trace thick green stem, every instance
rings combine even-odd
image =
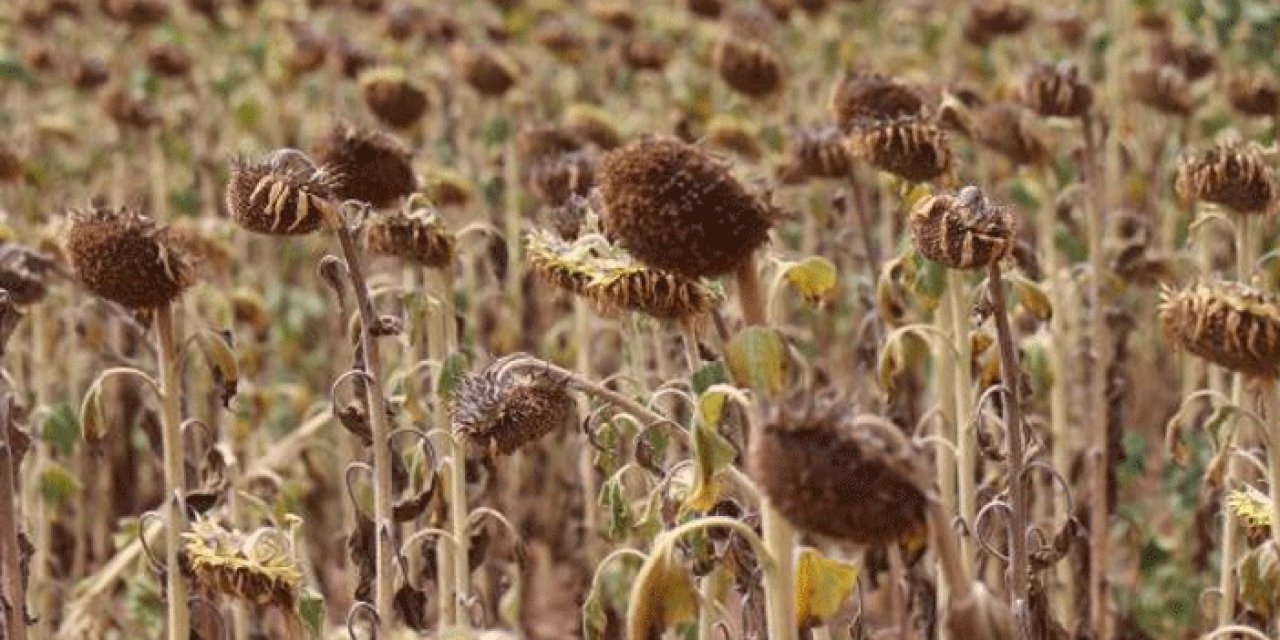
[[[180,566],[181,535],[185,527],[185,495],[183,457],[183,438],[181,428],[179,376],[172,305],[167,303],[156,309],[155,321],[159,372],[159,393],[161,404],[162,441],[165,490],[164,508],[166,515],[165,537],[166,541],[166,556],[168,637],[172,640],[187,640],[189,632],[188,590]]]
[[[381,635],[389,634],[394,614],[393,601],[395,585],[394,551],[383,533],[392,523],[393,492],[392,488],[390,452],[387,436],[389,432],[381,378],[382,370],[379,346],[372,332],[377,320],[360,263],[360,256],[351,233],[344,223],[338,226],[336,231],[346,263],[361,319],[361,341],[366,375],[364,384],[372,442],[374,475],[375,565],[376,576],[375,581],[374,606],[379,614]]]

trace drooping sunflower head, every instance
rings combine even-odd
[[[1184,155],[1179,163],[1175,181],[1175,191],[1184,202],[1204,201],[1221,205],[1243,214],[1265,212],[1271,209],[1280,196],[1280,186],[1269,164],[1256,144],[1224,143],[1203,151]]]
[[[1164,338],[1174,347],[1186,350],[1214,364],[1248,375],[1273,380],[1280,372],[1280,304],[1274,295],[1238,282],[1209,282],[1196,284],[1181,290],[1164,292],[1158,314]]]
[[[158,226],[154,220],[126,207],[116,209],[91,204],[88,208],[71,211],[65,237],[65,250],[75,277],[90,291],[100,297],[134,310],[149,309],[170,303],[194,282],[193,270],[187,257],[169,238],[165,229]]]
[[[502,369],[505,360],[497,360],[482,372],[464,376],[457,386],[450,408],[453,430],[473,452],[488,456],[507,455],[554,431],[571,425],[575,419],[576,405],[564,382],[545,372],[524,370],[505,374]]]
[[[225,195],[227,209],[235,221],[246,230],[271,235],[298,235],[310,233],[318,229],[335,215],[334,204],[336,189],[341,183],[340,177],[323,167],[317,167],[307,156],[292,150],[280,150],[257,162],[236,159],[233,164]]]
[[[970,186],[953,195],[945,193],[926,197],[916,204],[910,215],[909,227],[916,248],[924,256],[949,268],[963,270],[981,268],[998,261],[1010,254],[1015,244],[1016,220],[1008,207],[989,201],[977,188]]]
[[[412,155],[408,147],[394,137],[383,132],[367,129],[345,121],[337,121],[313,146],[312,150],[317,162],[328,169],[337,178],[333,194],[340,200],[353,199],[368,203],[376,208],[385,208],[413,192],[417,185],[412,165]]]

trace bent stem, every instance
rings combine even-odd
[[[381,530],[391,527],[393,501],[391,475],[390,446],[387,439],[388,429],[381,377],[382,371],[379,347],[372,333],[376,318],[360,263],[360,256],[352,235],[344,221],[336,229],[361,318],[361,342],[366,376],[364,385],[372,440],[374,477],[375,527],[375,603],[380,634],[385,635],[390,631],[393,608],[394,582],[394,554]]]
[[[1015,614],[1017,627],[1025,627],[1022,613],[1028,605],[1029,576],[1026,537],[1028,512],[1023,480],[1025,461],[1023,429],[1021,375],[1015,337],[1008,317],[1004,287],[1000,264],[997,260],[988,267],[988,283],[994,311],[1001,362],[1001,379],[1008,392],[1002,402],[1009,457],[1010,497],[1013,534],[1011,538],[1010,561],[1011,609]]]
[[[166,509],[165,539],[166,543],[166,586],[168,633],[169,640],[187,640],[189,632],[188,590],[180,568],[181,535],[185,527],[185,496],[183,458],[183,438],[181,428],[177,353],[172,304],[166,303],[157,308],[155,317],[159,375],[159,394],[161,405],[162,443]]]

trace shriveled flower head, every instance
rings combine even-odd
[[[1180,116],[1189,116],[1195,106],[1186,76],[1178,69],[1169,65],[1147,64],[1130,70],[1127,77],[1130,94],[1136,99],[1146,105],[1164,113]]]
[[[616,121],[608,112],[596,106],[583,103],[575,103],[567,108],[562,117],[563,126],[571,135],[595,145],[601,149],[607,151],[621,145],[623,141],[623,136]]]
[[[856,157],[864,158],[878,169],[891,173],[911,182],[924,182],[936,179],[950,171],[953,157],[946,135],[934,125],[914,117],[907,117],[894,120],[882,120],[866,121],[854,126],[848,141],[851,153]]]
[[[1276,202],[1280,192],[1275,175],[1256,144],[1224,143],[1200,152],[1184,155],[1179,162],[1174,189],[1184,202],[1204,201],[1221,205],[1240,213],[1260,213],[1268,211]]]
[[[566,20],[558,16],[553,16],[541,20],[532,32],[532,39],[562,61],[570,62],[580,60],[587,46],[583,36],[575,27]]]
[[[101,106],[109,118],[118,126],[123,129],[132,129],[143,130],[148,129],[160,123],[162,118],[154,106],[143,98],[132,93],[124,87],[117,87],[104,93],[101,98]]]
[[[99,3],[103,12],[107,17],[127,24],[133,27],[147,27],[164,21],[170,14],[170,6],[162,0],[103,0]]]
[[[1030,113],[1017,104],[1009,102],[1001,102],[984,106],[975,112],[971,126],[971,133],[979,145],[999,153],[1016,165],[1037,165],[1044,161],[1048,153]]]
[[[987,266],[1009,255],[1015,244],[1016,222],[1010,208],[989,201],[976,187],[968,186],[954,195],[945,193],[926,197],[916,204],[910,215],[909,226],[916,249],[927,258],[952,269],[974,269]]]
[[[89,208],[70,211],[69,223],[64,236],[66,254],[75,277],[93,294],[131,309],[149,309],[171,303],[194,281],[188,258],[172,244],[163,228],[158,227],[155,221],[128,208],[113,209],[92,204]]]
[[[4,143],[0,143],[0,183],[14,182],[22,178],[25,172],[25,164],[16,151]]]
[[[1170,66],[1178,68],[1189,81],[1195,81],[1208,75],[1216,68],[1217,62],[1215,54],[1203,45],[1194,41],[1178,43],[1166,37],[1155,40],[1150,49],[1150,58],[1158,64]]]
[[[586,196],[594,185],[594,158],[583,152],[573,152],[540,160],[529,168],[527,180],[531,192],[545,205],[554,207],[562,205],[575,195]]]
[[[176,44],[168,42],[153,44],[146,49],[146,63],[149,69],[159,75],[171,77],[183,77],[189,73],[193,64],[191,56],[182,48]]]
[[[743,119],[725,115],[715,115],[707,125],[703,140],[705,144],[713,148],[733,153],[746,160],[757,161],[765,154],[765,148],[759,138],[755,125]]]
[[[406,129],[417,123],[429,106],[428,96],[425,91],[410,81],[402,70],[390,68],[374,68],[361,74],[359,80],[360,89],[366,104],[374,115],[383,123],[396,129]]]
[[[798,394],[768,409],[751,441],[748,465],[753,478],[773,507],[802,531],[865,545],[888,544],[925,527],[927,493],[931,484],[927,458],[897,426],[875,415],[857,415],[847,401],[824,395]]]
[[[1241,283],[1231,282],[1211,282],[1197,284],[1181,290],[1164,292],[1159,310],[1159,318],[1165,339],[1174,347],[1184,349],[1214,364],[1251,376],[1274,379],[1280,371],[1280,305],[1274,295]]]
[[[583,146],[582,139],[567,128],[553,125],[536,125],[523,128],[517,132],[514,143],[516,155],[520,165],[526,173],[536,163],[581,150]]]
[[[843,134],[837,129],[836,128],[808,129],[797,132],[790,140],[786,164],[779,169],[779,177],[785,183],[790,184],[802,182],[806,180],[827,178],[838,179],[848,178],[853,172],[853,159],[845,142]]]
[[[749,191],[724,166],[699,149],[669,137],[647,137],[609,152],[598,166],[597,179],[604,208],[602,216],[606,231],[644,264],[690,277],[709,277],[725,274],[739,267],[766,241],[773,222],[771,208]]]
[[[481,95],[490,98],[500,98],[515,85],[519,72],[514,63],[499,51],[491,48],[481,48],[456,45],[449,51],[454,65],[465,82]]]
[[[1023,86],[1022,99],[1023,103],[1040,115],[1046,117],[1057,117],[1078,118],[1087,114],[1092,105],[1093,99],[1092,89],[1080,76],[1078,68],[1073,63],[1063,62],[1056,65],[1042,63],[1036,64],[1028,75]]]
[[[112,72],[103,58],[90,56],[76,60],[69,72],[70,81],[75,88],[82,91],[91,91],[100,87],[109,81]]]
[[[430,268],[442,268],[450,264],[455,253],[456,238],[448,229],[441,217],[428,208],[411,209],[407,206],[402,209],[373,215],[367,224],[366,239],[370,250],[378,254],[397,257]]]
[[[1009,0],[979,0],[971,4],[963,29],[964,38],[971,43],[980,46],[985,46],[1000,36],[1013,35],[1020,33],[1030,25],[1033,15],[1029,9]]]
[[[417,185],[412,165],[412,154],[408,147],[392,136],[382,132],[366,129],[345,121],[337,121],[313,144],[312,153],[317,162],[335,176],[337,182],[333,195],[340,200],[353,199],[368,203],[376,208],[385,208],[413,192]]]
[[[502,368],[511,359],[503,358],[492,363],[480,373],[465,375],[458,383],[450,408],[450,415],[454,433],[463,440],[471,451],[488,456],[507,455],[556,430],[571,425],[576,419],[576,402],[568,392],[565,382],[544,371],[524,368],[512,373],[503,374]]]
[[[671,60],[673,52],[671,43],[666,40],[642,34],[632,34],[619,43],[617,50],[618,59],[624,66],[637,71],[662,71]]]
[[[464,207],[471,203],[476,197],[475,188],[467,178],[458,172],[447,169],[438,169],[428,173],[425,180],[424,193],[429,201],[437,208]]]
[[[303,154],[295,150],[283,149],[273,153],[261,161],[253,162],[237,159],[233,164],[225,195],[227,209],[235,221],[242,227],[253,232],[276,235],[297,235],[310,233],[318,229],[336,214],[333,204],[340,178],[323,167],[317,167]]]
[[[1230,75],[1226,81],[1226,92],[1229,103],[1239,113],[1250,116],[1273,116],[1280,112],[1280,87],[1271,76],[1256,72],[1238,72]]]
[[[591,0],[588,4],[588,11],[593,18],[610,27],[622,32],[629,32],[635,29],[638,23],[638,19],[635,12],[630,3],[623,0]]]
[[[685,5],[690,13],[701,18],[713,20],[719,18],[723,8],[722,0],[686,0]]]
[[[252,605],[275,607],[291,613],[301,593],[302,575],[295,558],[292,542],[287,532],[265,527],[249,533],[225,529],[211,518],[193,521],[190,532],[183,532],[182,560],[183,568],[201,591],[235,599]]]
[[[784,84],[785,70],[782,58],[766,43],[758,40],[739,37],[728,32],[719,39],[713,53],[715,67],[719,75],[731,89],[746,96],[757,100],[766,98],[780,91]]]
[[[699,280],[644,266],[620,248],[608,244],[598,236],[586,236],[572,243],[561,241],[545,231],[537,231],[526,236],[526,256],[531,270],[544,280],[570,293],[585,298],[602,314],[615,314],[622,311],[640,312],[659,319],[680,319],[700,316],[710,311],[720,300],[719,294]]]
[[[47,282],[48,276],[55,266],[55,259],[13,242],[0,241],[0,289],[7,291],[13,304],[20,306],[32,304],[44,298],[47,292]]]

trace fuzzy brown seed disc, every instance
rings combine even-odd
[[[403,143],[386,133],[364,129],[347,122],[337,122],[312,147],[317,162],[333,173],[339,185],[334,190],[334,195],[341,200],[353,199],[368,203],[376,208],[385,208],[413,192],[417,185],[411,162],[411,152]]]
[[[975,187],[967,187],[955,195],[940,194],[924,198],[913,209],[910,215],[909,226],[917,250],[927,258],[953,269],[972,269],[984,267],[1005,257],[1011,252],[1015,243],[1015,220],[1007,207],[988,202]]]
[[[1240,283],[1231,282],[1199,283],[1178,292],[1166,292],[1159,310],[1159,318],[1165,338],[1173,346],[1184,349],[1210,362],[1238,372],[1273,380],[1280,371],[1280,305],[1275,296]]]
[[[728,34],[719,40],[713,53],[716,69],[722,79],[735,91],[754,99],[763,99],[780,91],[784,81],[784,67],[781,59],[770,46],[762,41],[738,37]]]
[[[924,182],[936,179],[950,171],[952,160],[952,152],[946,136],[935,126],[915,118],[904,118],[891,121],[870,121],[855,126],[849,138],[850,150],[856,156],[864,157],[876,168],[896,175],[911,182]]]
[[[429,268],[443,268],[453,260],[456,238],[446,229],[442,220],[437,216],[416,212],[395,211],[376,215],[369,222],[366,237],[370,250],[379,254],[398,257]]]
[[[563,384],[543,373],[519,373],[503,378],[499,373],[500,360],[481,373],[464,376],[457,386],[450,411],[454,431],[474,453],[489,455],[509,455],[525,445],[574,422],[576,412],[576,403]]]
[[[1202,152],[1185,156],[1180,161],[1175,181],[1175,191],[1184,202],[1203,201],[1219,204],[1240,213],[1261,213],[1267,211],[1280,195],[1280,188],[1273,172],[1257,147],[1238,144],[1221,144]]]
[[[90,208],[71,212],[65,239],[65,248],[73,273],[88,290],[98,296],[131,309],[150,309],[170,303],[193,282],[192,271],[186,257],[170,243],[164,230],[158,228],[153,220],[126,208],[117,210],[95,206]]]
[[[333,174],[308,166],[289,166],[269,159],[260,162],[234,161],[226,192],[226,206],[235,221],[242,227],[253,232],[276,235],[297,235],[310,233],[318,229],[332,212],[332,200],[337,179]]]
[[[506,57],[494,50],[459,47],[453,50],[454,63],[458,68],[463,79],[482,96],[497,98],[502,96],[515,85],[518,71]]]
[[[655,137],[637,141],[608,153],[598,167],[597,180],[604,205],[603,222],[608,233],[618,238],[619,243],[641,261],[653,267],[692,277],[710,277],[730,272],[747,260],[753,252],[767,241],[772,222],[770,209],[730,174],[728,169],[697,148],[671,138]]]
[[[752,439],[749,460],[752,476],[774,508],[801,530],[864,545],[890,543],[922,528],[925,522],[926,492],[929,480],[925,457],[896,426],[879,417],[868,415],[854,416],[844,402],[807,398],[791,406],[775,407]]]
[[[974,138],[981,146],[1001,154],[1015,165],[1035,165],[1043,162],[1047,155],[1047,149],[1035,127],[1035,123],[1029,113],[1017,104],[1008,101],[988,105],[978,109],[973,119],[971,131]]]

